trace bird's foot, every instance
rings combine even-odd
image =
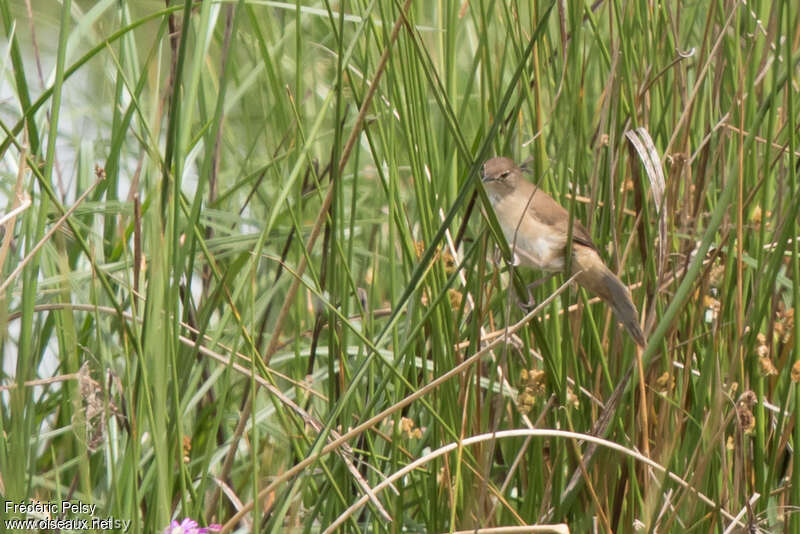
[[[532,294],[532,291],[552,278],[557,273],[550,273],[534,281],[526,286],[527,297],[527,301],[523,302],[517,295],[518,304],[526,313],[532,311],[536,307],[537,303]]]

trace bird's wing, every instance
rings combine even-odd
[[[528,208],[531,215],[543,223],[552,226],[566,235],[569,230],[569,212],[551,197],[546,193],[537,187]],[[588,231],[579,220],[573,217],[572,236],[573,242],[593,249],[598,250],[591,237]]]

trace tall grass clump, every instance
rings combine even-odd
[[[130,521],[131,532],[161,532],[174,521],[233,532],[401,531],[450,532],[511,527],[562,532],[800,532],[800,464],[792,454],[800,442],[800,324],[794,318],[800,303],[800,6],[789,0],[701,0],[693,2],[418,0],[128,2],[119,0],[44,2],[0,0],[3,33],[0,90],[0,300],[0,519],[89,520]],[[649,343],[639,351],[604,304],[560,276],[525,291],[541,274],[515,265],[478,178],[481,163],[496,154],[528,162],[532,179],[588,227],[606,262],[631,288]],[[61,501],[97,506],[66,511]],[[14,504],[49,503],[29,512]]]

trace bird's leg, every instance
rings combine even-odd
[[[532,310],[536,306],[536,302],[531,293],[534,289],[538,287],[552,278],[558,273],[553,272],[545,275],[539,278],[526,286],[527,298],[527,302],[518,301],[520,306],[527,311]]]
[[[519,258],[516,253],[512,250],[512,254],[510,262],[504,262],[501,251],[498,246],[494,251],[494,255],[493,260],[496,265],[501,265],[505,263],[512,267],[515,267],[521,264],[520,263]]]

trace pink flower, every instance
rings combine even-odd
[[[221,530],[221,525],[217,524],[212,524],[207,527],[199,527],[197,522],[194,520],[189,518],[185,518],[180,523],[174,519],[168,527],[164,529],[163,534],[206,534],[210,532],[217,532]]]

